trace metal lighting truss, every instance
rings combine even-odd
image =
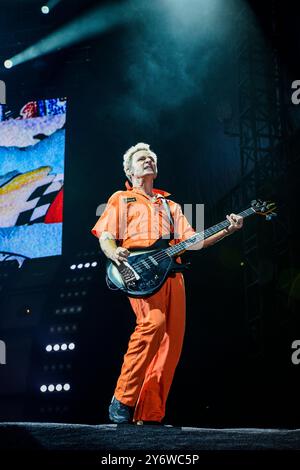
[[[280,209],[282,217],[278,217],[278,222],[266,224],[258,217],[250,224],[246,224],[242,231],[242,248],[244,263],[244,279],[245,319],[251,333],[254,354],[263,354],[263,340],[267,329],[272,328],[272,322],[268,320],[268,312],[272,309],[274,323],[280,324],[286,320],[280,309],[286,301],[285,290],[290,284],[292,248],[289,242],[290,227],[289,212],[285,206],[289,167],[291,163],[288,142],[288,130],[284,100],[283,76],[278,55],[272,46],[268,46],[253,21],[249,20],[249,13],[245,7],[240,12],[237,19],[236,54],[236,64],[238,88],[238,114],[234,132],[225,129],[225,133],[239,138],[241,177],[240,183],[218,202],[216,209],[216,216],[232,210],[248,207],[251,200],[256,198],[271,199],[274,192],[278,195],[278,184],[282,187],[283,195]],[[278,285],[280,265],[287,266],[286,287],[281,283],[281,289],[271,293],[269,285]],[[273,29],[275,24],[273,10]],[[278,298],[283,295],[283,299]]]

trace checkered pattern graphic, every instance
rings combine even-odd
[[[56,196],[63,186],[63,174],[58,174],[56,175],[50,175],[45,178],[41,181],[41,185],[36,188],[35,189],[25,203],[17,218],[15,225],[31,225],[35,223],[40,223],[44,222],[47,212],[50,206],[54,200]]]

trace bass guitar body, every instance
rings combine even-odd
[[[157,292],[170,274],[184,270],[186,266],[185,264],[176,262],[173,258],[167,255],[161,250],[147,250],[145,251],[137,251],[130,253],[126,262],[123,262],[118,265],[108,259],[106,270],[108,286],[112,288],[119,289],[131,297],[147,297]]]

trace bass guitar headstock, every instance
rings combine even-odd
[[[262,201],[258,199],[256,200],[252,200],[251,202],[251,206],[254,211],[259,215],[263,216],[267,219],[265,220],[270,220],[278,214],[274,211],[276,210],[276,205],[274,202],[268,201]]]

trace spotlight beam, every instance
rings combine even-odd
[[[54,8],[57,4],[61,2],[61,0],[50,0],[47,2],[47,6],[48,6],[50,10]]]
[[[98,7],[90,11],[81,17],[72,21],[58,30],[49,35],[10,59],[14,66],[18,65],[38,57],[69,46],[105,32],[121,24],[124,24],[141,12],[141,6],[146,5],[145,0],[139,0],[138,4],[135,0],[130,0],[121,4],[117,4]]]

